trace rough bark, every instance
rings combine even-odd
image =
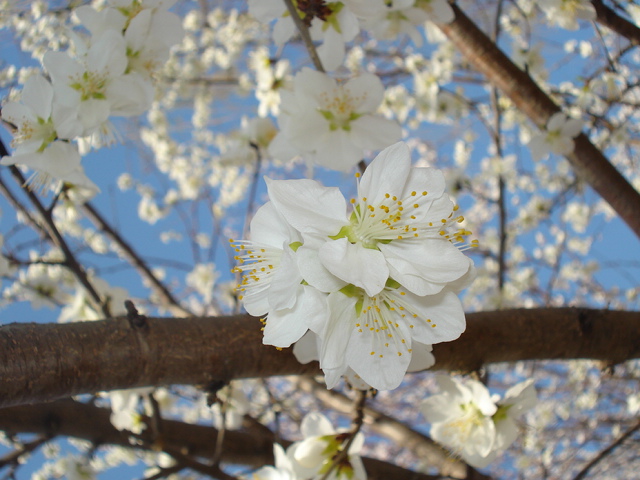
[[[486,77],[488,81],[510,99],[519,110],[529,117],[534,124],[543,129],[552,115],[560,111],[559,107],[535,82],[529,75],[514,64],[464,13],[458,6],[452,5],[456,16],[454,21],[448,24],[437,24],[443,32],[472,66]],[[640,239],[640,194],[633,187],[592,143],[586,135],[580,134],[575,140],[575,150],[567,157],[578,177],[587,183],[606,201],[627,224]]]
[[[119,431],[113,427],[109,420],[111,410],[69,400],[62,400],[51,403],[0,409],[0,430],[10,433],[33,433],[49,436],[67,436],[87,440],[96,445],[115,445],[147,450],[177,451],[184,455],[209,460],[213,457],[218,431],[211,427],[190,424],[169,420],[162,420],[162,436],[155,438],[145,431],[138,437],[139,443],[131,445],[128,441],[129,434]],[[258,467],[267,464],[273,464],[273,435],[268,429],[249,427],[238,431],[226,431],[221,460],[225,462]],[[399,480],[437,480],[443,477],[417,473],[389,463],[369,458],[362,458],[370,480],[387,480],[391,478]],[[475,472],[467,480],[490,478]],[[282,442],[286,446],[291,442]]]
[[[282,351],[261,344],[260,321],[245,314],[231,317],[201,318],[149,318],[136,325],[125,317],[97,321],[66,324],[11,324],[0,327],[0,406],[50,401],[79,394],[126,388],[180,384],[207,384],[231,379],[294,374],[315,374],[319,372],[317,362],[306,365],[299,364],[289,349]],[[558,359],[591,358],[613,364],[640,357],[640,312],[632,312],[570,308],[544,308],[507,310],[467,314],[467,331],[457,341],[435,345],[434,352],[437,361],[434,370],[473,371],[488,363],[538,359]]]

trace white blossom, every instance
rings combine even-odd
[[[534,407],[537,402],[533,381],[522,382],[507,391],[504,398],[500,401],[499,397],[492,396],[483,384],[474,380],[461,381],[455,378],[439,375],[436,380],[443,393],[429,397],[422,402],[421,409],[428,421],[432,424],[430,434],[433,439],[451,449],[455,454],[459,455],[469,464],[477,468],[483,468],[495,459],[498,453],[502,452],[516,439],[518,431],[516,420],[526,411]]]
[[[528,144],[534,160],[540,160],[546,157],[550,153],[554,153],[560,155],[566,155],[574,151],[574,138],[578,136],[582,131],[583,123],[581,120],[569,118],[561,112],[557,112],[550,117],[544,131],[532,137]]]
[[[296,442],[287,449],[287,456],[291,462],[293,469],[299,478],[313,478],[326,472],[331,465],[333,459],[345,446],[351,435],[344,432],[336,431],[326,417],[319,413],[310,413],[305,416],[301,424],[301,432],[304,437],[302,441]],[[363,480],[367,478],[359,453],[364,443],[364,437],[362,433],[357,433],[349,448],[347,457],[335,466],[328,478],[332,480],[344,479],[355,480]]]
[[[588,0],[537,0],[537,3],[543,11],[550,24],[559,26],[566,29],[575,30],[579,28],[578,20],[595,20],[596,16],[595,6]]]
[[[294,87],[292,92],[282,92],[281,112],[278,120],[280,131],[271,144],[269,151],[276,159],[287,160],[296,154],[302,155],[312,162],[323,167],[341,171],[349,171],[361,160],[366,150],[374,150],[382,148],[398,140],[402,134],[398,124],[375,114],[384,97],[384,89],[381,82],[375,75],[363,74],[350,80],[343,84],[337,82],[328,75],[305,68],[294,79]]]

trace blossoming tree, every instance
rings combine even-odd
[[[640,9],[634,3],[597,0],[494,0],[483,2],[432,0],[184,0],[0,1],[3,46],[0,150],[2,325],[0,329],[0,469],[4,479],[194,478],[294,480],[369,479],[631,478],[637,475],[640,422],[640,254],[640,169],[638,165]]]

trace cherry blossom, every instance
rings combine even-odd
[[[574,30],[578,29],[578,20],[595,20],[596,16],[595,6],[588,0],[537,0],[537,3],[544,12],[548,21],[553,25],[557,25],[565,29]]]
[[[274,444],[274,450],[275,466],[265,466],[252,473],[251,480],[298,480],[299,477],[295,473],[291,459],[287,455],[285,450],[278,444]]]
[[[318,10],[307,10],[298,6],[298,11],[303,21],[307,26],[312,39],[322,43],[316,50],[324,68],[329,71],[337,69],[344,60],[345,50],[345,43],[353,40],[360,30],[358,19],[355,13],[349,8],[350,2],[337,2],[324,3]],[[273,31],[273,41],[281,48],[295,33],[295,26],[284,3],[279,0],[249,0],[249,12],[262,22],[269,22],[277,18]]]
[[[432,425],[430,434],[434,440],[449,448],[472,466],[482,469],[494,460],[498,453],[506,449],[516,439],[518,429],[515,420],[537,403],[535,391],[531,380],[524,382],[513,387],[507,391],[503,400],[498,396],[491,396],[487,388],[480,382],[473,380],[461,381],[455,378],[439,375],[436,380],[443,393],[427,398],[421,405],[422,411],[427,419]]]
[[[375,115],[375,111],[383,100],[384,89],[380,80],[375,75],[363,74],[342,84],[325,74],[305,68],[294,79],[292,92],[282,91],[281,112],[277,120],[281,131],[274,139],[270,147],[271,154],[276,158],[285,160],[293,154],[302,155],[311,162],[326,168],[342,171],[350,171],[362,158],[365,150],[373,150],[385,147],[399,139],[401,132],[399,125],[392,121]]]
[[[12,144],[15,150],[13,155],[1,157],[0,165],[24,165],[36,171],[30,182],[38,186],[47,186],[54,180],[59,180],[95,191],[99,189],[86,177],[80,164],[81,158],[76,146],[63,139],[72,138],[80,132],[82,127],[75,119],[75,110],[61,105],[54,101],[54,90],[50,83],[41,75],[36,75],[29,78],[24,85],[21,102],[9,102],[2,108],[2,118],[16,127]]]
[[[300,429],[304,439],[291,445],[287,450],[287,456],[291,461],[293,469],[299,478],[312,478],[327,473],[333,464],[333,459],[342,451],[351,435],[346,432],[336,431],[329,420],[323,415],[319,413],[309,413],[303,418]],[[366,480],[366,474],[359,453],[364,443],[364,436],[361,432],[357,434],[349,446],[348,455],[334,467],[328,478],[332,480],[344,479],[355,480]]]
[[[556,112],[549,120],[545,130],[531,139],[528,144],[532,155],[535,160],[539,160],[544,158],[550,153],[554,153],[560,155],[566,155],[572,152],[574,147],[574,143],[573,139],[579,135],[582,130],[583,124],[581,120],[569,118],[563,112]]]
[[[462,277],[471,269],[469,259],[454,245],[461,243],[471,232],[456,227],[464,218],[455,214],[457,209],[444,193],[444,177],[436,169],[411,167],[410,153],[405,144],[398,143],[382,151],[368,167],[358,185],[358,199],[352,199],[353,211],[347,215],[346,201],[338,189],[325,187],[316,182],[308,180],[286,181],[268,181],[269,196],[278,211],[303,236],[305,247],[312,246],[318,250],[319,260],[328,272],[346,282],[362,288],[371,297],[384,288],[390,276],[410,291],[418,295],[438,294],[446,284]]]

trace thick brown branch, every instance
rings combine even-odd
[[[540,88],[529,75],[517,67],[456,5],[452,5],[457,16],[451,24],[438,24],[441,29],[464,56],[478,71],[485,75],[490,83],[501,90],[512,102],[540,128],[544,128],[552,115],[561,110]],[[586,135],[581,134],[576,138],[574,152],[567,156],[578,177],[589,184],[608,203],[636,234],[640,239],[640,217],[637,213],[640,209],[640,195],[595,146],[590,141]]]
[[[36,433],[47,436],[52,435],[67,436],[87,440],[97,445],[116,445],[140,449],[158,448],[170,452],[179,452],[185,456],[210,460],[213,453],[211,447],[217,436],[217,430],[211,427],[190,424],[169,420],[163,420],[163,436],[159,444],[143,432],[139,444],[131,445],[128,441],[129,434],[116,430],[110,422],[110,410],[69,400],[62,400],[51,403],[0,409],[0,430],[10,433]],[[273,437],[267,429],[248,428],[243,430],[226,432],[222,460],[226,462],[254,466],[273,464]],[[370,480],[387,480],[391,478],[399,480],[437,480],[442,477],[417,473],[376,459],[362,458]]]
[[[261,344],[260,321],[245,315],[229,317],[147,319],[143,328],[137,328],[125,318],[67,324],[11,324],[0,327],[0,406],[5,406],[53,400],[78,394],[151,385],[203,384],[240,378],[319,373],[317,364],[300,365],[289,350],[281,351]],[[436,370],[473,371],[488,363],[538,359],[562,359],[585,358],[602,360],[614,364],[633,358],[640,358],[640,312],[632,312],[570,308],[519,309],[467,314],[467,330],[457,341],[435,345]]]
[[[608,7],[600,0],[592,0],[592,3],[595,9],[597,17],[596,18],[597,22],[605,26],[626,38],[634,45],[640,45],[640,28],[631,22],[615,13],[612,9]]]
[[[136,448],[143,448],[161,443],[163,447],[180,451],[195,457],[206,458],[212,454],[211,446],[215,441],[218,432],[214,428],[168,420],[163,420],[163,434],[161,439],[152,438],[153,433],[146,429],[140,436],[140,443],[132,446],[128,440],[131,434],[116,429],[110,422],[111,410],[66,399],[50,403],[30,406],[12,407],[0,410],[0,430],[13,434],[22,433],[35,433],[47,436],[56,435],[72,437],[86,440],[98,445],[108,444]],[[223,461],[250,465],[260,465],[272,462],[273,439],[264,434],[262,430],[251,429],[237,432],[228,432]]]

